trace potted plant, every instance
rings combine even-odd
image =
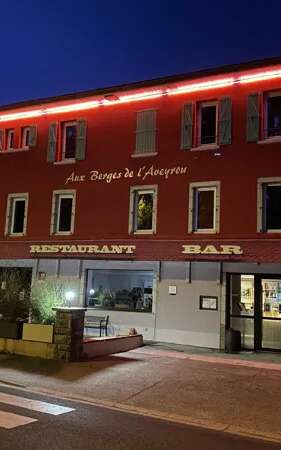
[[[28,320],[30,304],[30,295],[31,273],[30,269],[12,268],[6,268],[1,270],[0,275],[0,338],[21,339],[23,322]]]
[[[58,283],[57,280],[45,280],[41,281],[38,281],[33,285],[31,295],[31,317],[29,323],[24,323],[23,328],[23,340],[51,343],[53,342],[53,331],[55,320],[55,312],[52,308],[59,306],[66,306],[65,294],[66,288],[62,283]]]

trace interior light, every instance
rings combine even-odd
[[[94,295],[95,291],[94,289],[90,289],[89,292],[90,295]]]

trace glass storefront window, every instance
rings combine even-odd
[[[263,317],[281,318],[281,280],[275,279],[262,279],[262,305]]]
[[[88,270],[86,300],[86,306],[90,308],[124,311],[147,312],[152,312],[153,288],[153,271],[127,270]]]

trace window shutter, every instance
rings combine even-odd
[[[156,128],[156,110],[150,110],[148,111],[143,111],[137,112],[137,117],[136,140],[135,154],[151,153],[155,152]]]
[[[189,149],[192,147],[192,143],[193,119],[193,107],[192,103],[188,103],[183,105],[182,116],[181,140],[181,149]]]
[[[13,201],[14,201],[9,195],[8,197],[7,206],[6,223],[5,230],[5,234],[6,236],[10,234],[11,233],[12,217]]]
[[[37,144],[37,126],[30,126],[29,129],[29,139],[28,146],[31,147],[35,147]]]
[[[76,149],[76,159],[79,160],[84,160],[85,158],[86,144],[86,138],[87,124],[85,120],[78,120],[77,125]]]
[[[231,97],[225,97],[220,99],[219,104],[219,143],[220,145],[224,145],[231,144],[232,124],[232,106]]]
[[[55,233],[56,233],[58,226],[57,222],[58,216],[59,196],[59,194],[53,194],[52,203],[52,212],[50,229],[50,233],[51,235]]]
[[[2,130],[0,130],[0,150],[1,152],[4,148],[4,131]]]
[[[259,104],[259,93],[255,93],[248,96],[247,113],[247,142],[257,142],[259,139],[259,127],[260,123]]]
[[[54,162],[56,157],[56,153],[57,133],[57,123],[51,123],[49,126],[48,144],[47,155],[47,162]]]

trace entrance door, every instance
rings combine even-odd
[[[281,350],[281,279],[274,276],[269,276],[242,274],[230,274],[228,283],[229,291],[229,300],[227,306],[227,326],[232,328],[241,332],[241,345],[243,349],[256,350],[266,349],[275,350]]]

